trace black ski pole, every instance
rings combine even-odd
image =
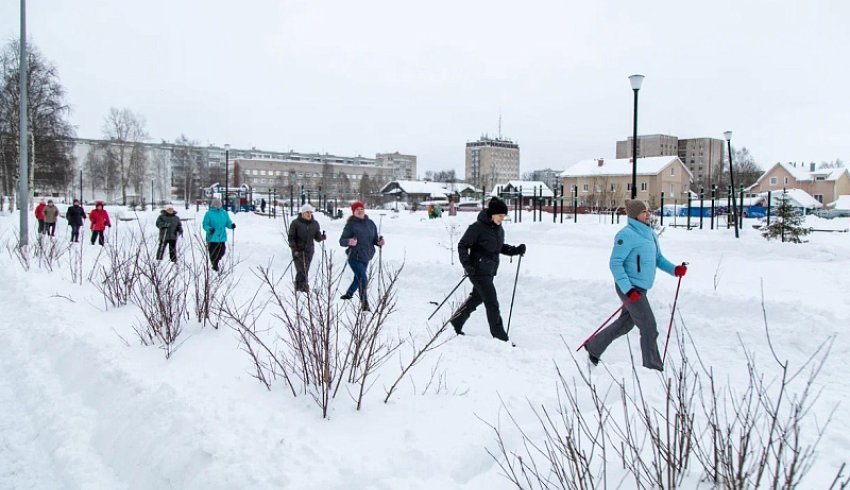
[[[458,283],[452,290],[438,306],[427,319],[430,320],[441,308],[455,292],[461,285],[467,277],[466,273]]]
[[[510,326],[512,311],[513,306],[515,297],[516,289],[521,262],[523,255],[520,255],[518,261],[513,289],[507,325],[506,334],[509,334]]]

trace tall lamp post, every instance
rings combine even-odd
[[[732,215],[734,223],[735,237],[739,239],[738,220],[738,213],[736,205],[736,200],[734,194],[735,187],[734,182],[733,160],[731,150],[731,141],[732,131],[726,131],[723,133],[727,144],[727,151],[729,163],[730,181],[730,187],[733,194],[731,199],[732,205]]]
[[[639,74],[635,74],[628,77],[634,94],[633,129],[632,162],[631,200],[636,198],[636,182],[637,160],[637,144],[638,134],[637,130],[638,112],[638,92],[641,86],[644,76]]]
[[[228,190],[229,180],[228,182],[229,176],[229,151],[230,145],[228,144],[224,144],[225,152],[225,183],[224,202],[224,206],[226,211],[228,208]]]
[[[27,78],[28,70],[27,66],[26,29],[26,0],[20,0],[20,33],[19,80],[20,84],[19,111],[19,181],[18,207],[20,215],[19,228],[19,246],[26,246],[29,240],[28,235],[28,223],[29,215],[28,208],[30,191],[28,177],[29,173],[28,166],[28,142],[27,138],[28,118],[28,96],[27,91],[28,83]]]

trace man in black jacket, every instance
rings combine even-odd
[[[86,218],[86,214],[84,210],[80,205],[80,200],[74,199],[72,206],[67,209],[66,214],[66,218],[71,228],[71,242],[79,242],[79,232],[80,228],[83,224],[83,222]]]
[[[327,237],[320,230],[320,225],[313,217],[314,208],[309,204],[304,204],[300,209],[300,215],[291,222],[288,234],[288,240],[292,253],[293,261],[296,269],[295,288],[296,292],[309,292],[308,279],[308,273],[314,252],[314,242],[321,242]]]
[[[458,335],[463,335],[462,327],[471,314],[482,302],[485,306],[491,335],[495,338],[504,341],[509,340],[502,323],[496,291],[493,283],[499,264],[499,254],[504,254],[509,256],[524,255],[526,248],[525,243],[515,247],[504,243],[504,231],[501,225],[508,212],[506,204],[498,198],[492,198],[487,209],[480,212],[476,222],[470,225],[458,244],[458,253],[460,262],[473,285],[473,289],[465,303],[453,314],[451,322]]]

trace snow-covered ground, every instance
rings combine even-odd
[[[169,361],[158,348],[140,346],[132,328],[140,316],[135,305],[107,309],[94,284],[73,284],[66,259],[53,273],[34,266],[26,273],[9,250],[16,234],[17,214],[0,216],[0,488],[242,488],[391,489],[512,488],[487,450],[497,451],[492,425],[502,424],[508,444],[521,442],[506,423],[506,408],[533,434],[540,432],[529,406],[556,404],[556,363],[569,379],[588,369],[582,351],[573,363],[574,350],[618,305],[607,263],[613,236],[623,225],[610,225],[610,217],[584,216],[553,225],[550,214],[536,224],[526,212],[521,223],[505,223],[507,243],[528,245],[522,261],[509,333],[517,348],[489,338],[483,306],[467,322],[466,336],[453,338],[416,368],[388,404],[383,404],[384,390],[401,369],[395,360],[384,366],[361,411],[356,411],[348,393],[338,395],[326,420],[309,396],[293,397],[279,380],[270,392],[251,376],[252,364],[233,330],[189,325],[182,344]],[[659,238],[664,253],[672,262],[689,261],[689,272],[682,282],[678,305],[686,326],[705,364],[733,389],[746,382],[747,368],[742,342],[770,378],[778,373],[766,339],[761,300],[762,292],[774,348],[780,358],[799,368],[827,337],[836,335],[832,350],[816,386],[823,389],[810,415],[820,424],[850,391],[847,362],[850,351],[850,273],[850,233],[815,232],[803,246],[765,241],[748,223],[738,241],[729,229],[711,230],[667,227]],[[388,268],[405,264],[399,283],[399,307],[391,326],[424,340],[429,314],[463,275],[449,248],[452,225],[457,225],[454,241],[475,218],[473,213],[427,221],[424,213],[373,211],[387,241],[382,257]],[[259,286],[250,269],[275,258],[273,268],[282,273],[289,261],[284,221],[241,212],[232,217],[238,225],[228,255],[240,257],[234,274],[241,280],[236,296],[247,299]],[[850,413],[839,408],[824,436],[805,488],[827,488],[841,463],[850,459]],[[612,345],[592,375],[601,392],[613,382],[631,376],[631,352],[639,357],[636,330]],[[664,338],[677,280],[660,272],[649,296]],[[119,241],[131,226],[151,227],[156,215],[108,209],[116,222],[108,239]],[[517,263],[503,257],[496,283],[506,322]],[[637,373],[651,401],[661,401],[662,374],[639,368]],[[329,237],[326,247],[342,253],[336,242],[344,222],[316,215]],[[850,219],[821,220],[810,217],[809,224],[820,229],[850,228]],[[86,272],[91,269],[99,247],[87,244],[88,230],[82,248]],[[445,382],[426,389],[435,367]],[[70,231],[60,222],[56,240],[66,241]],[[451,313],[447,307],[429,325],[434,328]],[[466,283],[454,295],[458,302],[470,291]],[[177,209],[182,218],[194,218],[196,211]],[[187,228],[199,226],[200,216],[185,222]],[[676,363],[680,352],[672,347],[669,362]],[[139,221],[116,221],[118,213]],[[701,475],[693,463],[694,481]]]

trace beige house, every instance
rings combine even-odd
[[[568,191],[576,193],[580,205],[596,209],[607,209],[623,206],[624,201],[631,196],[632,162],[631,158],[619,159],[598,159],[580,161],[560,174],[566,195]],[[660,207],[662,191],[666,204],[687,199],[687,195],[693,175],[677,156],[660,156],[658,157],[638,158],[636,178],[637,186],[637,198],[646,201],[651,208]]]
[[[769,169],[751,186],[746,190],[750,193],[757,194],[772,191],[781,191],[785,189],[800,189],[806,192],[822,204],[835,202],[842,195],[850,195],[850,172],[845,168],[815,170],[814,164],[807,165],[799,165],[792,163],[778,163]]]

